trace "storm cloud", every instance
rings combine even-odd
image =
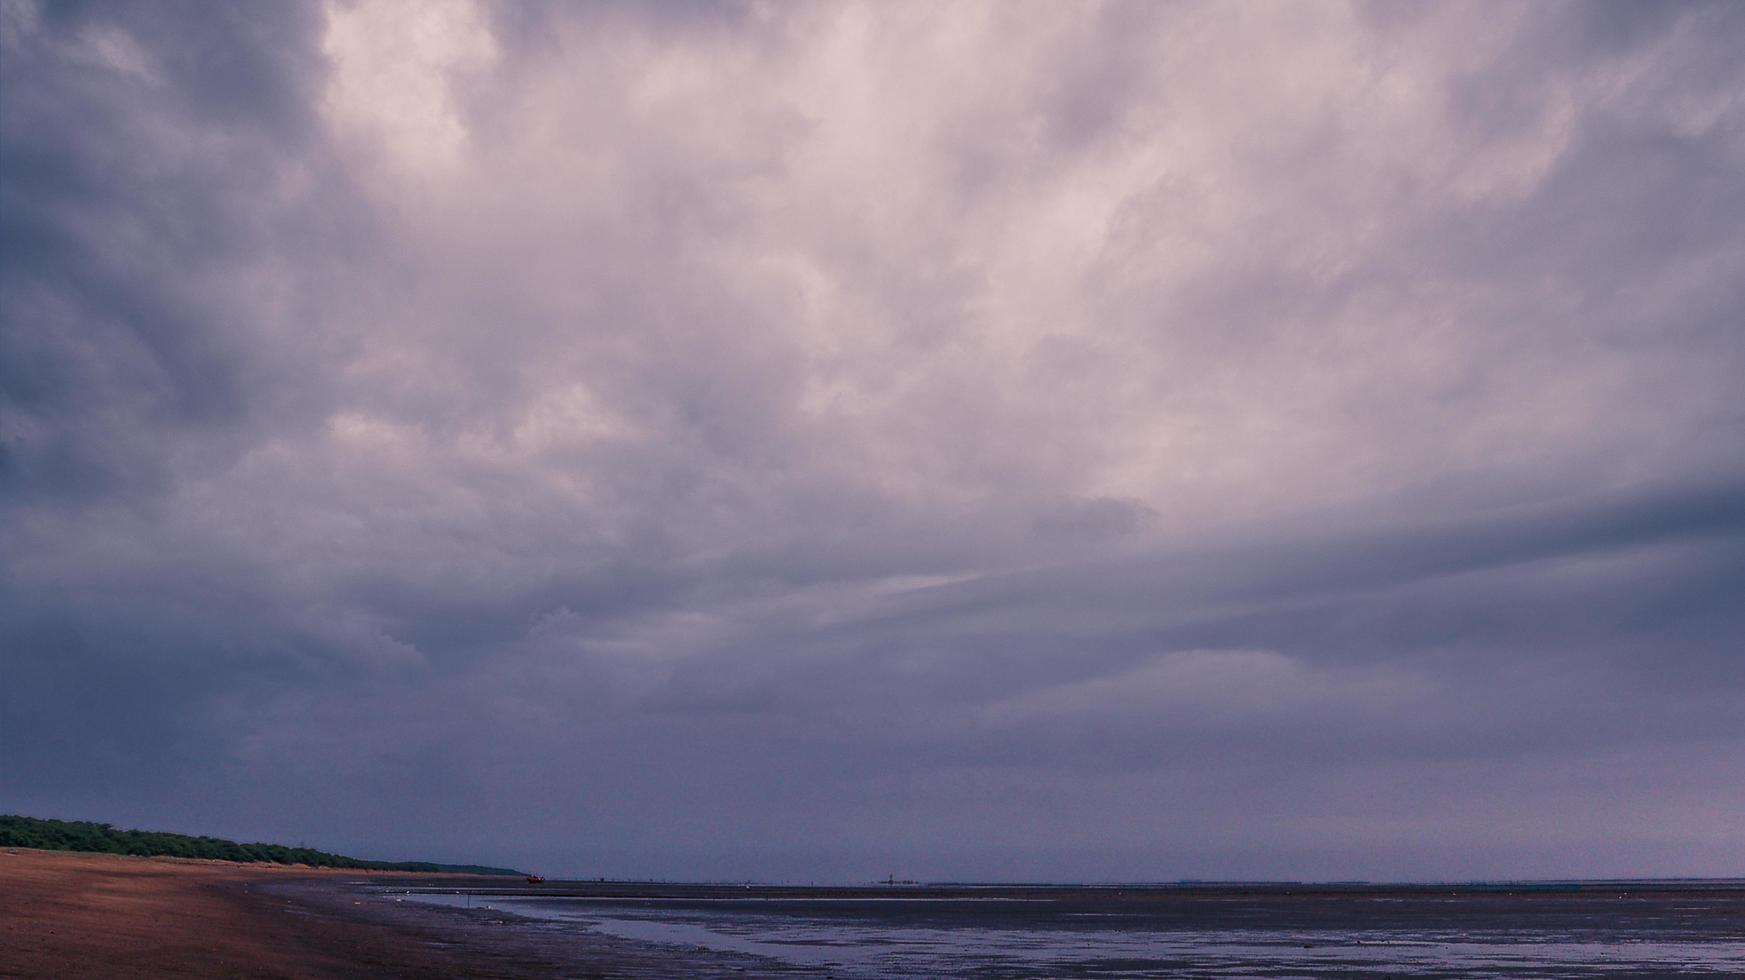
[[[0,29],[0,810],[313,845],[370,856],[476,860],[578,875],[783,879],[1578,876],[1744,874],[1745,751],[1745,168],[1745,10],[1734,4],[1152,4],[600,5],[376,1],[234,6],[3,2]]]

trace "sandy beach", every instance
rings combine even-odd
[[[439,908],[369,899],[389,886],[480,888],[518,885],[518,879],[321,869],[197,860],[0,849],[0,978],[100,977],[121,980],[173,977],[293,978],[496,978],[502,980],[543,977],[729,977],[816,972],[785,967],[755,957],[682,950],[588,934],[550,935],[508,928],[501,912]]]
[[[271,895],[264,885],[297,880],[355,880],[371,873],[221,862],[8,849],[0,852],[0,977],[146,977],[477,977],[518,975],[468,955],[464,949],[435,949],[425,937],[387,923],[373,923]]]

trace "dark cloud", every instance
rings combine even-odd
[[[1218,5],[838,7],[419,4],[420,32],[392,0],[261,9],[12,3],[0,12],[0,705],[0,808],[295,841],[373,855],[451,857],[611,875],[831,877],[1340,877],[1725,873],[1740,796],[1745,483],[1736,380],[1743,366],[1738,17],[1731,5],[1313,6],[1250,15]]]
[[[317,304],[292,293],[322,274],[322,253],[347,248],[348,219],[318,213],[342,195],[323,191],[324,160],[315,106],[323,64],[313,47],[322,21],[318,6],[285,3],[257,16],[174,5],[18,5],[9,12],[0,152],[4,154],[3,235],[6,357],[0,380],[6,411],[6,476],[14,492],[64,501],[113,494],[136,499],[176,478],[170,471],[220,447],[225,457],[278,421],[263,415],[295,411],[296,387],[321,383],[297,345],[319,337],[319,323],[299,322],[293,338],[283,320],[309,315]]]

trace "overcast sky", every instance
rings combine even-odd
[[[409,0],[221,5],[0,3],[0,811],[297,843],[373,857],[474,860],[571,875],[786,879],[1435,878],[1745,874],[1745,4],[599,4]]]

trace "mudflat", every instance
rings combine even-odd
[[[310,879],[355,880],[373,873],[210,861],[0,849],[0,976],[26,978],[99,977],[116,978],[199,977],[314,978],[508,976],[499,965],[475,960],[464,950],[437,948],[424,936],[387,924],[352,919],[339,910],[294,905],[265,891],[268,884]]]

